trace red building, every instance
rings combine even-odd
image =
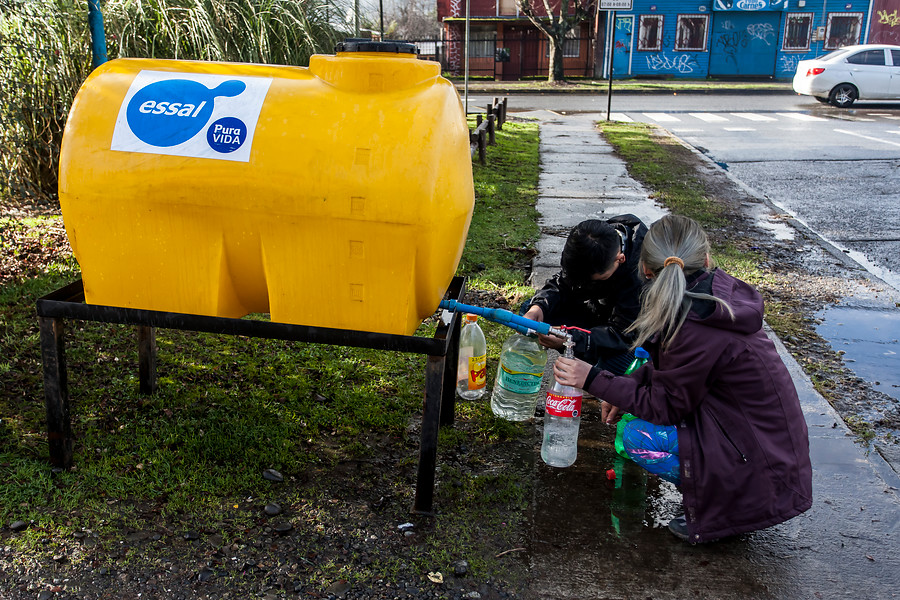
[[[469,72],[471,77],[489,77],[502,80],[515,80],[527,77],[547,77],[549,69],[549,41],[520,10],[516,0],[470,0]],[[598,14],[591,3],[590,13],[592,17],[576,26],[563,48],[565,77],[582,76],[591,77],[595,75],[595,65],[602,63],[596,57],[601,57],[606,13],[602,11]],[[442,60],[445,70],[454,75],[462,75],[464,71],[466,8],[465,0],[438,0],[437,7],[438,19],[442,22],[443,40]],[[546,15],[543,3],[539,0],[533,3],[538,15]],[[560,0],[551,0],[551,10],[558,10]],[[570,15],[575,11],[570,5]]]

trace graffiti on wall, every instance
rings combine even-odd
[[[900,0],[874,0],[872,7],[872,18],[870,22],[869,43],[888,44],[896,44],[900,43]]]
[[[700,66],[695,57],[691,54],[683,54],[669,55],[662,53],[646,56],[648,69],[656,71],[676,72],[682,74],[689,74],[700,70]]]
[[[737,58],[739,50],[745,48],[749,45],[750,38],[746,31],[731,31],[733,32],[720,34],[716,40],[716,48],[720,48],[727,62],[731,62],[737,65]]]
[[[896,27],[900,22],[900,17],[898,17],[898,11],[896,10],[889,14],[886,10],[881,10],[876,13],[878,19],[878,23],[887,25],[890,27]]]
[[[449,69],[454,72],[459,71],[462,66],[462,59],[461,55],[462,43],[452,43],[461,41],[460,31],[456,28],[451,26],[448,31],[451,42],[448,46],[447,60]],[[462,6],[461,0],[450,0],[450,10],[452,15],[457,15],[461,14]]]
[[[798,63],[805,57],[802,55],[788,55],[782,54],[780,57],[780,71],[785,72],[793,73],[796,71]]]
[[[739,51],[747,48],[754,39],[770,47],[777,36],[771,23],[751,23],[743,30],[734,30],[733,24],[727,20],[723,25],[723,29],[730,30],[719,35],[715,43],[725,57],[726,62],[731,62],[737,66]]]
[[[760,40],[767,45],[771,45],[775,35],[774,28],[771,23],[754,23],[748,25],[746,29],[748,36],[752,39]]]

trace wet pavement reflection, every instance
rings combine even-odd
[[[837,306],[819,312],[816,316],[822,321],[817,327],[817,333],[829,342],[834,350],[844,353],[843,360],[858,376],[871,383],[874,389],[900,400],[900,310],[893,310]]]
[[[532,505],[532,531],[527,559],[533,576],[532,592],[542,600],[651,598],[655,600],[697,598],[724,600],[741,599],[900,598],[900,504],[896,477],[887,480],[872,465],[845,426],[807,381],[797,383],[809,427],[814,473],[814,504],[811,510],[781,525],[709,544],[693,546],[676,539],[665,527],[669,519],[681,513],[678,489],[617,456],[614,450],[614,428],[601,423],[597,402],[585,401],[577,463],[566,469],[547,467],[538,458],[539,439],[535,445],[535,495]],[[617,474],[615,479],[608,478],[610,468]]]

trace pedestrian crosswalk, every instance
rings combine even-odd
[[[663,124],[667,126],[675,125],[696,126],[702,123],[721,124],[727,131],[753,131],[753,128],[741,127],[746,123],[761,124],[782,122],[789,123],[802,122],[806,123],[817,122],[844,121],[848,120],[870,122],[883,119],[888,120],[900,120],[900,115],[881,113],[856,114],[849,116],[845,113],[837,113],[833,116],[820,116],[798,111],[799,112],[776,112],[770,113],[748,112],[695,112],[675,113],[653,112],[634,113],[614,112],[610,113],[610,120],[624,122],[642,121]]]

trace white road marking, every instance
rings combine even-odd
[[[632,119],[624,113],[610,113],[610,120],[614,121],[625,122],[633,122],[633,119]]]
[[[659,122],[680,122],[681,120],[673,115],[665,113],[643,113],[646,117],[652,120]]]
[[[900,143],[860,134],[850,131],[839,129],[834,129],[835,132],[853,136],[861,138],[868,140],[882,143],[887,144],[894,146],[900,147]]]
[[[754,128],[729,127],[728,127],[723,128],[725,131],[734,132],[752,132],[757,130]]]
[[[827,119],[810,115],[803,113],[776,113],[777,115],[796,120],[809,122],[816,121],[826,121]]]
[[[734,116],[742,118],[747,120],[754,121],[774,121],[778,119],[768,116],[751,113],[730,113]]]
[[[692,116],[706,122],[724,122],[729,120],[727,118],[717,114],[707,113],[687,113]]]

